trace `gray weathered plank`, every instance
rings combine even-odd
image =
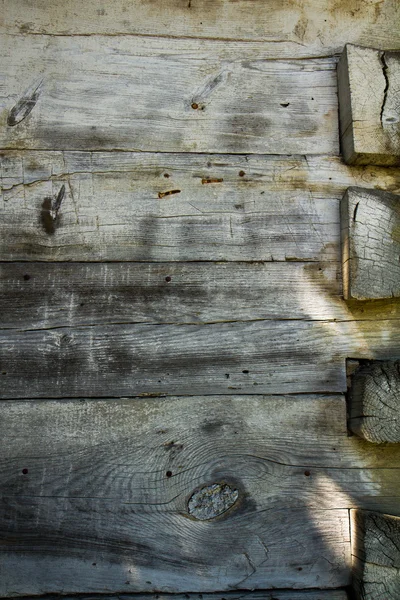
[[[0,260],[178,261],[187,260],[338,260],[340,252],[339,202],[347,187],[354,185],[400,191],[400,173],[394,169],[346,167],[336,158],[323,157],[251,156],[214,156],[175,154],[49,152],[4,152],[1,158],[3,204],[0,208]],[[65,185],[65,194],[54,222],[45,198],[54,200]],[[181,192],[159,198],[160,193],[177,189]],[[201,183],[216,179],[224,179],[217,183]]]
[[[271,61],[261,45],[256,43],[203,41],[186,39],[80,36],[24,36],[2,35],[0,43],[3,79],[0,91],[0,148],[82,150],[138,150],[168,152],[190,152],[338,154],[338,134],[336,80],[336,58]]]
[[[282,591],[274,588],[274,590],[268,590],[256,591],[224,592],[223,597],[227,600],[348,600],[348,596],[346,590],[342,589],[328,590],[322,590],[318,589]],[[128,594],[124,593],[123,600],[221,600],[221,594],[216,593],[196,594],[175,594],[173,595],[160,593],[158,594],[142,594],[138,593],[134,594]],[[86,596],[64,596],[63,600],[116,600],[116,596],[91,594],[90,599]],[[59,596],[46,595],[45,600],[59,600]],[[43,600],[42,598],[35,596],[36,600]],[[23,599],[28,600],[28,598]]]
[[[3,510],[0,514],[3,541],[1,549],[5,577],[0,580],[1,595],[48,593],[146,591],[199,591],[279,587],[336,587],[350,583],[348,508],[365,504],[375,497],[380,506],[399,507],[400,481],[400,452],[394,453],[391,448],[379,447],[375,454],[364,452],[362,439],[347,436],[344,397],[267,397],[215,396],[185,398],[123,400],[80,400],[11,402],[3,404],[0,435],[4,449],[0,462]],[[206,484],[224,481],[239,491],[239,499],[230,510],[216,520],[200,521],[188,517],[188,502],[193,492]],[[390,459],[390,481],[382,473]]]
[[[37,0],[33,3],[29,0],[2,0],[0,31],[18,33],[84,34],[103,33],[111,35],[126,34],[258,40],[263,41],[271,56],[317,56],[341,51],[344,44],[349,42],[389,48],[400,47],[399,23],[400,19],[399,6],[397,0],[372,0],[365,2],[337,0],[303,0],[299,2],[284,0],[266,2],[251,2],[251,10],[247,0],[171,0],[160,3],[153,0],[120,0],[111,4],[90,0],[85,3],[85,11],[78,0],[53,0],[50,4],[45,0]]]
[[[345,298],[368,299],[381,298],[400,297],[400,196],[380,191],[357,188],[349,188],[342,199],[341,210],[342,261],[343,269],[343,290]]]
[[[361,364],[351,377],[351,384],[349,392],[349,427],[353,432],[371,442],[376,443],[400,443],[400,361],[374,361],[366,364]]]
[[[346,390],[345,356],[373,359],[388,359],[400,355],[400,330],[398,321],[325,322],[284,320],[280,321],[263,320],[253,322],[219,323],[203,325],[147,324],[121,324],[41,330],[2,330],[0,340],[2,398],[85,396],[95,397],[118,396],[231,393],[238,392],[252,394],[264,393],[337,392]]]
[[[342,150],[345,161],[350,164],[400,165],[400,104],[399,97],[400,75],[400,52],[384,52],[371,48],[364,48],[347,44],[338,65],[339,104],[340,110],[340,134]]]
[[[37,329],[120,323],[210,323],[222,321],[243,321],[263,319],[288,319],[358,321],[377,320],[400,320],[400,303],[395,299],[366,302],[342,302],[339,265],[335,263],[262,262],[250,263],[215,263],[201,262],[179,263],[69,263],[0,263],[0,282],[1,328]]]
[[[353,510],[351,515],[352,547],[354,578],[354,586],[358,600],[398,600],[400,592],[400,518],[393,516],[359,510]]]

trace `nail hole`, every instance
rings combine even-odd
[[[230,374],[225,374],[225,376],[228,380],[230,378]]]
[[[280,103],[280,106],[285,107],[285,108],[289,106],[291,104],[288,102],[284,102]]]
[[[242,373],[247,374],[249,373],[249,370],[246,370],[246,369],[242,371]]]
[[[166,474],[166,475],[168,478],[172,477],[172,472],[171,471],[167,471]]]
[[[96,566],[96,565],[95,561],[93,564],[92,562],[92,566]]]
[[[306,470],[304,473],[305,476],[309,477],[311,473],[309,472],[311,471]]]
[[[28,470],[29,469],[25,468],[23,470],[22,468],[22,472],[24,475],[28,474]]]
[[[165,279],[166,282],[171,282],[171,278],[172,280],[171,276],[167,276]]]
[[[26,281],[30,280],[30,278],[31,278],[29,274],[24,274],[23,279]]]
[[[240,177],[244,177],[246,173],[242,170],[240,172],[239,170],[239,175]]]
[[[164,177],[167,178],[171,177],[170,176],[168,173],[164,173]]]
[[[298,567],[297,571],[298,569],[298,571],[302,571],[302,567]]]

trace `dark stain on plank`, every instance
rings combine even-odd
[[[10,111],[8,117],[7,122],[8,126],[12,127],[17,125],[27,117],[31,112],[35,106],[40,96],[42,81],[32,91],[28,90],[18,101]]]

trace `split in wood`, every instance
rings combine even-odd
[[[400,518],[378,513],[359,510],[351,510],[351,519],[352,561],[353,571],[353,586],[357,600],[398,600],[400,596]]]
[[[381,191],[352,187],[347,189],[341,203],[341,223],[343,282],[343,291],[345,299],[353,298],[361,300],[399,297],[400,291],[400,196]]]
[[[400,360],[396,361],[362,361],[359,366],[351,376],[351,383],[349,391],[349,427],[354,433],[370,442],[375,443],[395,442],[400,443]]]
[[[340,138],[344,159],[348,164],[365,165],[371,164],[389,166],[400,164],[400,105],[398,97],[398,91],[400,83],[400,52],[389,52],[347,44],[338,65],[338,84],[340,115]]]

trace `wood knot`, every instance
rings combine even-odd
[[[216,483],[211,485],[205,486],[199,490],[194,492],[188,502],[188,513],[199,520],[209,520],[217,517],[229,510],[237,501],[239,496],[238,490],[232,488],[227,484],[222,484]]]

